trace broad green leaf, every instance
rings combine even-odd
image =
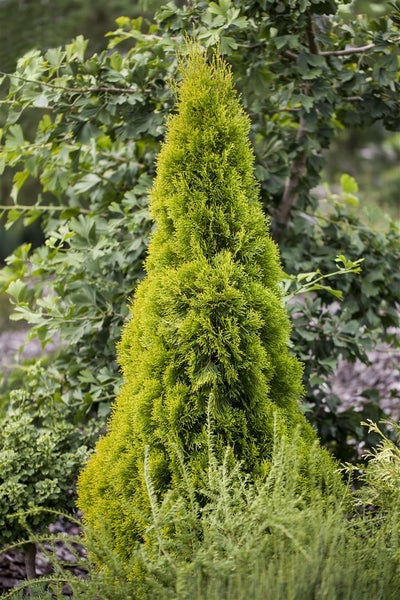
[[[10,283],[6,291],[6,293],[10,295],[14,300],[16,302],[23,301],[26,297],[26,283],[20,279],[16,279]]]
[[[32,103],[32,106],[39,108],[46,108],[49,106],[49,102],[47,96],[44,94],[42,94],[36,98],[35,99]]]
[[[94,173],[83,176],[78,183],[74,187],[75,193],[82,194],[86,192],[92,188],[96,185],[101,181],[100,177]]]

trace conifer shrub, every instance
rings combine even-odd
[[[239,462],[252,481],[269,473],[274,434],[289,436],[296,430],[301,431],[296,442],[299,456],[305,459],[296,481],[300,492],[307,493],[311,482],[307,457],[317,438],[298,406],[302,391],[302,366],[287,348],[291,326],[282,303],[281,286],[282,273],[277,249],[269,234],[258,196],[259,191],[253,171],[254,158],[248,137],[250,124],[233,87],[230,70],[217,55],[209,64],[200,49],[192,49],[182,69],[183,80],[177,87],[177,112],[168,120],[166,140],[158,159],[156,179],[150,197],[150,208],[157,227],[149,246],[145,279],[139,284],[118,350],[124,382],[112,412],[108,433],[101,438],[79,481],[79,501],[90,536],[106,536],[123,561],[128,562],[136,542],[147,538],[145,532],[152,506],[151,498],[162,498],[169,489],[181,490],[183,480],[189,476],[191,489],[204,489],[211,448],[219,461],[229,448],[229,463]],[[327,483],[337,476],[335,465],[326,451],[318,448],[318,460],[311,462]]]
[[[349,502],[342,485],[332,481],[332,493],[327,496],[322,477],[312,465],[319,462],[320,449],[316,441],[310,448],[307,457],[300,457],[297,448],[299,431],[291,431],[289,437],[275,434],[270,469],[265,478],[252,484],[236,463],[231,469],[226,456],[219,462],[210,448],[205,497],[200,503],[186,473],[185,492],[172,490],[159,501],[152,496],[152,513],[149,517],[146,533],[152,544],[135,544],[131,565],[124,564],[105,540],[87,540],[90,555],[107,563],[107,571],[89,565],[89,579],[70,581],[74,598],[85,600],[166,600],[175,599],[222,600],[294,600],[327,599],[332,600],[397,599],[400,582],[399,555],[399,504],[395,497],[381,511],[362,510]],[[299,493],[296,482],[307,462],[313,489],[312,499]],[[140,578],[130,581],[130,568],[140,569]],[[367,494],[371,485],[367,480],[364,489]],[[152,486],[150,477],[148,481],[150,494]],[[188,466],[183,461],[182,472]],[[382,455],[379,447],[375,456]]]

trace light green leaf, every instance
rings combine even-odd
[[[74,187],[76,194],[81,194],[86,192],[93,187],[98,184],[101,180],[99,176],[94,173],[90,173],[82,178]]]
[[[6,291],[6,293],[10,295],[16,302],[18,302],[26,296],[25,291],[26,293],[26,284],[20,279],[16,279],[10,283]]]
[[[343,191],[344,192],[348,194],[353,194],[358,192],[359,190],[358,184],[356,180],[351,176],[348,174],[343,174],[340,179],[340,183]]]

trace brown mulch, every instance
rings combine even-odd
[[[331,383],[332,392],[341,399],[342,405],[339,410],[359,406],[369,401],[369,394],[372,389],[377,394],[379,407],[391,418],[395,420],[400,420],[400,348],[391,348],[383,346],[378,349],[368,353],[370,365],[366,365],[360,362],[350,363],[342,361]]]

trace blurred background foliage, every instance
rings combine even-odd
[[[27,51],[33,48],[45,49],[62,45],[77,35],[81,34],[89,40],[89,53],[104,49],[105,45],[104,34],[112,28],[115,19],[123,14],[133,18],[141,14],[151,18],[156,8],[161,4],[161,0],[81,0],[0,0],[0,70],[9,72],[14,70],[17,59]]]
[[[89,41],[88,53],[100,52],[106,48],[107,42],[106,33],[113,28],[117,17],[124,15],[134,18],[140,15],[151,20],[156,9],[162,4],[162,0],[86,0],[0,0],[0,72],[13,72],[20,57],[26,52],[34,48],[43,50],[65,44],[74,37],[81,34]],[[43,243],[43,237],[39,221],[29,226],[24,226],[23,221],[18,221],[9,229],[5,229],[3,221],[0,219],[0,266],[9,254],[21,243],[30,242],[35,246]],[[0,204],[8,204],[12,183],[12,173],[0,175]],[[33,203],[38,193],[37,181],[28,181],[21,197],[26,204]],[[34,128],[33,115],[29,114],[25,119],[27,128]],[[0,313],[6,313],[8,303],[0,299]],[[0,105],[0,128],[2,120],[2,114]],[[0,331],[4,319],[0,319]]]
[[[342,173],[347,172],[357,179],[361,198],[369,223],[381,227],[384,223],[386,214],[395,219],[400,219],[400,133],[387,132],[381,122],[377,122],[368,128],[350,128],[338,132],[327,154],[325,177],[327,181],[337,184]],[[368,0],[354,0],[350,5],[346,5],[340,10],[351,15],[358,15],[362,13],[369,16],[378,18],[386,15],[394,8],[392,0],[381,0],[375,3]]]

